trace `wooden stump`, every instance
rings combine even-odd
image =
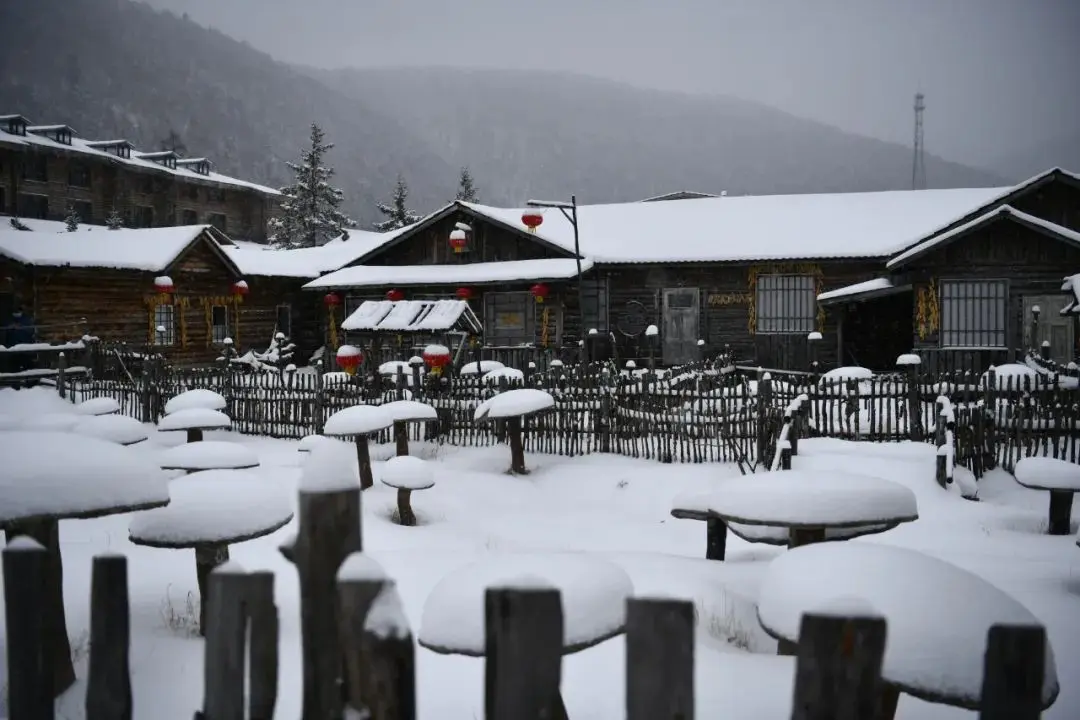
[[[630,598],[627,602],[626,641],[626,720],[693,720],[695,707],[694,678],[694,608],[692,602],[680,600]]]
[[[791,720],[868,720],[881,717],[881,670],[886,641],[886,624],[883,618],[848,618],[805,614],[800,624],[792,713]]]
[[[206,630],[207,609],[209,602],[209,578],[212,571],[229,560],[228,545],[205,544],[195,548],[196,571],[200,602],[199,617],[199,636],[205,636]]]
[[[416,522],[416,517],[412,509],[410,500],[412,490],[400,488],[397,491],[397,501],[399,520],[399,524],[403,526],[415,526]]]
[[[724,561],[726,553],[727,525],[721,518],[709,518],[706,520],[707,532],[706,559],[712,560]]]
[[[372,488],[374,483],[368,443],[368,439],[366,435],[357,435],[355,439],[361,490]]]
[[[1049,504],[1049,526],[1048,533],[1055,536],[1071,534],[1071,510],[1073,502],[1073,493],[1069,491],[1051,490]]]
[[[511,452],[511,465],[510,472],[513,474],[527,474],[527,470],[525,462],[522,429],[522,417],[513,417],[506,420],[506,427],[509,437],[509,441]]]
[[[192,428],[187,430],[187,442],[198,442],[203,440],[203,429]]]
[[[104,555],[94,557],[91,592],[91,648],[85,705],[87,720],[132,720],[132,695],[129,664],[130,622],[126,557],[118,555]]]
[[[54,705],[50,679],[51,669],[50,647],[46,644],[45,619],[39,609],[45,604],[45,579],[48,551],[40,547],[6,548],[3,552],[3,566],[7,654],[9,658],[18,658],[18,662],[9,662],[7,672],[7,708],[10,718],[28,718],[52,720]],[[9,527],[8,536],[9,542],[14,535]]]
[[[395,443],[397,456],[409,456],[409,442],[408,425],[407,421],[398,420],[394,422],[393,428],[393,432]]]

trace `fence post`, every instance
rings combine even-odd
[[[770,423],[768,419],[768,412],[772,394],[772,382],[770,373],[763,373],[759,370],[757,398],[757,459],[767,468],[770,460],[766,457],[769,444]]]
[[[336,578],[339,567],[347,556],[362,549],[360,487],[356,486],[341,490],[322,491],[300,489],[297,513],[299,528],[294,544],[281,546],[281,553],[296,566],[300,581],[301,627],[303,670],[302,720],[323,720],[341,715],[342,698],[340,679],[342,675],[342,654],[340,646]]]
[[[1041,309],[1039,305],[1033,305],[1031,309],[1030,338],[1030,343],[1028,346],[1029,349],[1039,346],[1039,324]]]
[[[626,720],[694,720],[695,709],[694,686],[694,674],[695,624],[693,603],[682,600],[639,598],[630,598],[627,602],[626,635]]]
[[[1045,662],[1046,631],[1042,626],[1022,626],[994,625],[989,629],[987,649],[985,655],[979,719],[984,720],[1038,720],[1041,715]]]
[[[279,626],[277,609],[274,600],[274,575],[272,571],[257,571],[248,575],[247,612],[250,622],[249,667],[249,720],[272,720],[276,703],[277,691]]]
[[[780,457],[780,470],[791,470],[791,456],[792,454],[790,446],[787,441],[781,440],[779,449]]]
[[[726,553],[727,525],[724,520],[710,516],[706,521],[707,531],[706,554],[706,559],[711,560],[724,561]]]
[[[365,624],[372,605],[389,578],[378,564],[361,553],[355,553],[347,558],[338,574],[337,595],[340,609],[339,626],[344,663],[344,686],[346,703],[357,713],[371,710],[367,706],[372,693],[371,676],[363,650],[363,636]]]
[[[886,640],[886,624],[884,619],[872,617],[841,617],[830,615],[805,614],[801,621],[798,646],[791,720],[865,720],[878,717],[883,684],[880,675]]]
[[[201,720],[244,720],[246,626],[245,597],[247,586],[247,575],[237,563],[227,563],[218,567],[210,574],[204,650],[204,700]]]
[[[790,422],[788,434],[788,440],[791,457],[798,456],[798,444],[801,432],[803,403],[796,398],[795,402],[797,406],[792,409],[790,416]]]
[[[937,448],[935,472],[935,477],[938,484],[944,489],[948,483],[948,471],[947,464],[949,457],[943,453],[943,449],[946,443],[946,412],[944,407],[938,407],[937,422],[935,432],[935,447]]]
[[[132,695],[129,666],[130,622],[126,556],[106,554],[93,557],[91,591],[90,652],[85,708],[87,720],[132,720]]]
[[[67,395],[65,382],[66,378],[67,360],[65,352],[59,352],[57,362],[57,378],[56,383],[58,394],[61,399],[66,399]]]
[[[42,545],[28,537],[18,537],[9,541],[2,554],[8,658],[17,658],[18,662],[8,662],[8,712],[10,718],[28,718],[50,720],[54,717],[54,703],[52,693],[52,659],[49,652],[52,647],[46,636],[45,621],[41,608],[45,606],[45,578],[48,559],[46,550]]]
[[[1049,362],[1051,359],[1051,345],[1049,341],[1043,341],[1039,347],[1040,357],[1043,360]]]
[[[314,430],[315,434],[321,434],[323,431],[325,419],[324,380],[320,361],[315,373],[314,392]]]
[[[907,366],[908,411],[909,439],[918,443],[924,439],[922,423],[921,388],[921,363],[912,363]]]
[[[407,623],[401,601],[394,580],[386,581],[371,605],[364,623],[361,641],[361,650],[367,673],[366,681],[370,689],[362,699],[373,720],[415,720],[417,713],[415,681],[415,653],[412,633]]]
[[[560,686],[564,631],[561,598],[558,590],[549,588],[518,589],[504,588],[488,588],[485,594],[486,647],[485,652],[485,720],[520,720],[524,718],[566,718],[566,711],[561,698]]]

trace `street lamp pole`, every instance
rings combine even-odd
[[[590,359],[586,342],[586,333],[584,313],[584,297],[577,208],[576,195],[572,195],[570,203],[559,201],[552,201],[528,200],[526,204],[530,207],[541,208],[555,208],[559,210],[572,226],[574,238],[574,251],[576,264],[579,313],[581,317],[582,350],[586,363]]]

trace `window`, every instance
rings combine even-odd
[[[22,179],[29,181],[48,182],[48,166],[46,155],[29,154],[23,157],[22,172]]]
[[[817,308],[815,277],[808,275],[759,275],[756,281],[756,332],[766,334],[799,334],[814,331]]]
[[[211,339],[212,343],[219,344],[223,343],[226,337],[229,337],[228,326],[228,308],[223,305],[214,305],[211,309],[212,322],[211,323]]]
[[[225,203],[225,191],[220,188],[208,188],[208,192],[207,192],[209,201],[215,203]]]
[[[78,216],[81,223],[91,223],[93,219],[93,207],[91,202],[85,201],[76,201],[72,202],[73,209]]]
[[[186,209],[181,210],[181,225],[194,225],[198,224],[198,216],[196,210]]]
[[[283,304],[276,307],[276,332],[281,332],[287,337],[291,337],[291,306],[287,304]]]
[[[1007,297],[1007,282],[1000,280],[981,280],[977,281],[942,281],[941,286],[941,303],[940,312],[941,346],[946,347],[1004,347],[1006,343],[1005,336],[1005,321]]]
[[[154,307],[154,324],[155,330],[152,344],[162,346],[170,346],[175,344],[175,310],[173,305],[169,304],[159,304]]]
[[[69,186],[81,188],[91,188],[91,174],[90,169],[86,164],[79,162],[70,162],[68,170],[68,182]]]
[[[47,219],[49,209],[47,196],[27,193],[19,193],[17,199],[18,215],[25,218],[40,219]]]
[[[601,334],[606,334],[608,330],[608,291],[606,279],[591,281],[585,281],[582,288],[582,312],[583,330],[586,334],[590,329],[595,329]]]
[[[208,222],[217,229],[224,233],[227,231],[227,218],[225,214],[221,213],[210,213],[207,218]]]
[[[131,208],[131,220],[129,224],[131,228],[148,228],[153,226],[154,220],[154,209],[150,206],[135,206]]]

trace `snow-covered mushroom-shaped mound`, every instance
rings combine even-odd
[[[384,466],[381,478],[382,483],[397,490],[397,496],[399,523],[404,526],[412,526],[416,524],[416,518],[411,506],[411,492],[427,489],[435,485],[434,472],[429,463],[419,458],[399,455],[388,460]]]
[[[554,405],[554,398],[548,393],[542,390],[529,388],[512,390],[500,393],[479,404],[474,413],[474,420],[478,421],[502,419],[506,420],[511,450],[511,465],[510,472],[514,474],[526,474],[522,430],[522,418],[551,409]]]
[[[291,500],[283,490],[252,473],[241,470],[208,470],[187,475],[172,481],[169,486],[172,501],[168,506],[133,516],[129,526],[129,538],[132,543],[151,547],[195,550],[197,580],[200,593],[200,633],[204,633],[207,583],[211,571],[229,560],[228,545],[268,535],[287,524],[293,516]]]
[[[109,397],[98,397],[86,400],[74,406],[73,410],[76,414],[93,416],[114,414],[120,412],[120,407],[119,403],[115,398]]]
[[[339,442],[338,440],[322,435],[313,434],[306,436],[299,441],[297,448],[298,451],[304,453],[310,452],[316,447],[324,443],[330,443]]]
[[[1002,390],[1029,390],[1035,388],[1040,379],[1036,370],[1023,364],[1017,363],[1010,363],[991,368],[980,376],[979,388],[991,387],[991,376],[994,376],[992,388]]]
[[[420,645],[438,653],[483,656],[485,652],[485,593],[488,588],[513,586],[524,577],[537,580],[541,584],[557,589],[561,592],[564,620],[563,653],[569,654],[595,645],[621,633],[625,625],[626,601],[633,593],[633,583],[622,568],[600,557],[578,552],[553,552],[549,553],[510,553],[494,555],[451,572],[438,582],[425,601],[418,641]]]
[[[204,408],[193,407],[176,411],[165,416],[158,422],[158,431],[187,431],[187,442],[197,442],[202,440],[204,430],[219,429],[229,429],[233,421],[221,411]]]
[[[1071,521],[1073,500],[1075,493],[1080,492],[1080,465],[1063,459],[1036,456],[1022,458],[1015,464],[1014,477],[1019,484],[1030,489],[1049,491],[1049,515],[1048,534],[1053,535],[1068,535],[1072,533]]]
[[[188,443],[163,450],[160,455],[160,464],[163,470],[183,470],[191,472],[210,470],[233,470],[254,468],[260,464],[257,454],[247,446],[231,442],[215,441],[204,441],[196,443]]]
[[[888,636],[881,674],[886,683],[923,700],[977,710],[981,701],[985,648],[990,627],[996,624],[1032,626],[1042,624],[1025,606],[987,581],[957,566],[913,550],[864,542],[813,545],[795,549],[770,561],[758,596],[758,616],[763,628],[776,639],[797,643],[802,614],[818,610],[838,598],[860,598],[886,620]],[[1059,692],[1053,651],[1047,638],[1041,706],[1049,707]]]
[[[227,401],[222,395],[209,389],[197,388],[180,393],[167,401],[164,410],[166,415],[172,414],[179,411],[193,409],[224,410],[227,406]]]
[[[415,400],[397,400],[385,403],[381,407],[392,417],[396,450],[396,454],[400,456],[407,456],[409,452],[408,441],[408,423],[425,423],[439,420],[436,409],[432,406]]]
[[[76,433],[105,440],[122,445],[131,445],[142,442],[148,439],[149,435],[148,429],[141,423],[133,418],[117,414],[99,414],[82,417],[71,430]]]
[[[826,393],[837,395],[846,395],[848,391],[848,385],[852,380],[857,383],[860,394],[867,394],[871,392],[871,382],[873,378],[873,371],[859,366],[846,366],[832,369],[822,375],[818,382],[819,388]]]
[[[20,429],[29,430],[55,432],[70,432],[83,417],[72,413],[45,413],[24,418],[20,424]]]
[[[382,431],[392,426],[394,419],[382,406],[356,405],[336,412],[327,419],[322,434],[333,437],[354,438],[358,466],[362,489],[370,488],[374,485],[368,442],[368,436]]]
[[[487,384],[499,384],[503,381],[510,385],[524,383],[524,374],[521,370],[510,367],[504,367],[488,372],[482,376],[482,381]]]
[[[478,361],[473,361],[464,363],[459,371],[459,375],[482,375],[502,369],[506,367],[503,363],[493,360],[482,360]]]

